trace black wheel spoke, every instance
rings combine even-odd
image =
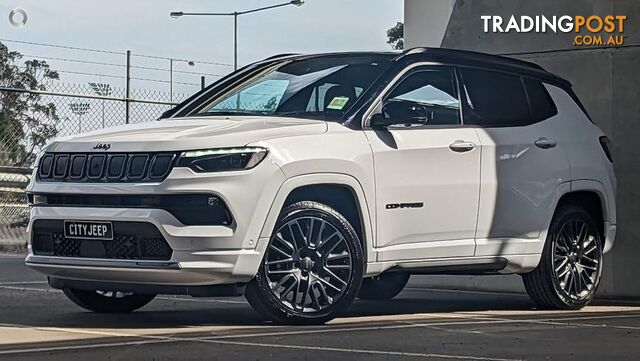
[[[272,244],[268,247],[273,250],[274,250],[280,254],[286,257],[290,257],[293,255],[288,253],[280,249],[273,244]]]
[[[276,240],[286,246],[290,251],[295,252],[296,250],[293,244],[288,241],[284,239],[280,233],[277,233],[275,237]]]
[[[580,300],[590,297],[596,286],[600,270],[601,252],[596,241],[597,231],[591,228],[588,223],[581,219],[572,219],[563,224],[557,234],[553,247],[553,254],[552,265],[559,288],[571,299]]]
[[[266,276],[273,294],[280,303],[293,311],[307,313],[320,311],[332,305],[345,294],[349,281],[352,276],[352,251],[342,233],[327,220],[319,217],[301,216],[286,222],[276,230],[266,253],[264,264]]]

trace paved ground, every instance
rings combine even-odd
[[[429,289],[425,285],[425,277],[414,277],[410,285],[397,299],[387,302],[356,302],[346,314],[325,326],[303,327],[272,326],[252,311],[242,298],[220,299],[199,299],[169,296],[161,297],[140,311],[129,315],[102,315],[85,312],[71,304],[61,292],[49,289],[41,276],[25,268],[17,256],[0,255],[0,360],[46,359],[51,360],[185,360],[196,359],[219,360],[394,360],[398,359],[529,360],[555,359],[598,360],[640,359],[640,304],[601,303],[578,312],[547,312],[534,310],[526,297],[521,295]]]

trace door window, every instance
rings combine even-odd
[[[527,125],[535,122],[530,118],[529,106],[521,78],[518,76],[495,71],[467,68],[461,70],[464,85],[466,106],[465,119],[465,124],[470,124],[488,127],[515,126]]]
[[[412,72],[405,76],[389,94],[383,102],[401,114],[396,117],[402,117],[401,110],[406,108],[408,113],[414,113],[416,108],[421,108],[424,115],[425,125],[453,125],[460,124],[460,104],[455,80],[452,69],[445,68],[441,69],[420,69]],[[393,104],[401,104],[399,107]],[[407,113],[407,117],[413,116]]]

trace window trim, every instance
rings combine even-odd
[[[417,68],[425,67],[430,68],[446,68],[451,70],[457,93],[460,104],[459,110],[460,120],[460,124],[442,125],[428,125],[397,128],[391,128],[394,130],[430,129],[455,129],[465,127],[462,108],[461,91],[461,84],[457,72],[456,65],[452,64],[436,62],[416,62],[405,67],[396,74],[392,79],[376,97],[362,116],[361,123],[361,130],[369,130],[373,129],[370,125],[371,118],[382,103],[383,99],[397,87],[407,74],[413,71]]]

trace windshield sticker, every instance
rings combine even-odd
[[[334,97],[331,101],[327,106],[327,109],[340,110],[342,110],[346,104],[349,101],[349,97],[337,96],[339,97]]]

